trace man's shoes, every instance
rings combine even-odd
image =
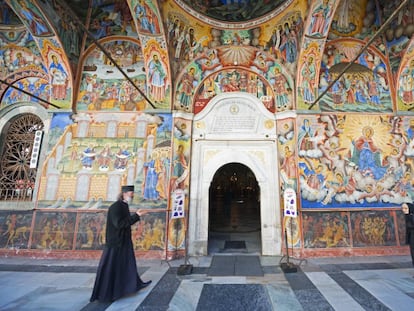
[[[152,280],[150,280],[146,282],[142,282],[142,283],[138,285],[138,290],[144,289],[145,288],[151,284],[152,282]]]

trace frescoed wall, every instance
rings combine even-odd
[[[372,0],[264,1],[215,2],[178,0],[171,1],[129,0],[92,1],[7,0],[0,3],[0,78],[8,83],[0,83],[0,157],[10,124],[17,115],[28,113],[41,116],[44,126],[41,156],[34,186],[30,184],[30,202],[21,208],[0,210],[0,251],[26,250],[47,253],[55,250],[89,254],[103,249],[107,207],[117,198],[122,184],[134,184],[136,194],[130,209],[143,208],[150,211],[133,230],[135,250],[144,256],[175,258],[184,254],[191,202],[191,171],[192,160],[191,145],[194,119],[198,114],[207,112],[215,96],[252,93],[273,117],[264,122],[264,128],[278,149],[274,159],[282,192],[289,188],[296,190],[299,218],[292,220],[285,218],[275,225],[288,229],[288,241],[299,254],[340,254],[358,252],[404,251],[404,231],[400,205],[413,200],[414,60],[412,34],[414,30],[414,5],[410,1],[368,47],[368,42],[400,5],[399,1]],[[12,187],[13,199],[21,198],[21,189]],[[72,18],[64,4],[73,9],[79,20]],[[232,114],[226,121],[232,126],[237,117]],[[234,130],[228,141],[241,139]],[[283,200],[277,203],[283,216]],[[0,162],[0,175],[10,171],[3,170]]]
[[[297,139],[301,205],[303,209],[314,208],[338,207],[345,208],[392,207],[412,200],[413,190],[411,183],[412,177],[412,151],[411,118],[388,116],[320,115],[302,117],[298,118],[298,135]]]

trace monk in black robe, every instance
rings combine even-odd
[[[404,203],[402,206],[402,210],[405,215],[406,233],[406,242],[410,247],[410,252],[412,259],[413,267],[414,265],[414,204],[412,203]]]
[[[131,236],[131,226],[140,220],[140,216],[144,215],[146,212],[139,210],[135,213],[131,214],[129,210],[129,203],[132,201],[134,193],[134,186],[123,186],[119,199],[110,206],[107,213],[106,236],[106,244],[101,258],[99,263],[94,287],[90,301],[108,302],[112,302],[124,296],[134,293],[143,288],[147,287],[152,281],[143,282],[138,274],[133,246]]]

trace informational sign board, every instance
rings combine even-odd
[[[296,192],[291,188],[287,188],[284,192],[284,216],[291,217],[297,217],[297,211],[296,196]]]
[[[185,192],[181,189],[177,189],[173,192],[172,199],[172,209],[171,218],[173,219],[178,218],[182,218],[185,216],[184,211]]]

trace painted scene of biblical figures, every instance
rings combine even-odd
[[[68,250],[72,249],[75,229],[76,213],[72,212],[41,212],[37,211],[35,214],[35,222],[32,239],[31,248],[38,249],[47,249]]]
[[[79,223],[78,224],[76,236],[76,249],[85,250],[97,250],[102,249],[105,244],[106,213],[107,212],[101,211],[100,212],[86,213],[79,213],[78,218]]]
[[[5,211],[0,213],[0,247],[4,248],[27,249],[29,240],[33,214],[32,211],[24,212],[11,212]]]
[[[353,247],[387,246],[397,245],[395,231],[395,215],[393,211],[376,211],[350,212],[352,229]]]
[[[142,217],[140,222],[132,227],[132,239],[135,251],[136,250],[146,251],[151,250],[164,250],[167,237],[166,234],[166,214],[168,213],[164,212],[155,212],[149,213]]]
[[[112,62],[103,52],[96,48],[88,56],[83,64],[83,72],[79,89],[77,107],[78,111],[90,110],[93,111],[136,111],[145,109],[147,104],[142,94],[146,91],[146,78],[140,45],[132,41],[111,41],[104,44],[105,49],[110,53],[112,58],[126,73],[133,84],[125,78],[123,74],[114,66]]]
[[[297,125],[298,131],[297,142],[299,182],[302,208],[320,208],[339,207],[343,208],[374,207],[391,207],[407,202],[411,202],[414,195],[412,182],[413,178],[414,142],[414,120],[397,116],[369,116],[322,115],[318,116],[299,116]]]
[[[291,89],[285,76],[281,74],[279,75],[280,71],[275,72],[275,75],[272,81],[273,85],[269,85],[265,80],[259,77],[256,73],[237,69],[229,69],[213,74],[206,78],[198,89],[196,96],[196,100],[194,108],[195,113],[200,112],[214,96],[226,92],[247,92],[256,96],[261,100],[266,108],[271,112],[275,112],[275,96],[279,108],[286,108],[292,104]],[[184,77],[177,96],[177,103],[188,112],[191,108],[191,98],[194,88],[191,78],[195,71],[190,69],[188,77]]]
[[[319,106],[322,111],[334,111],[349,112],[353,111],[364,112],[392,112],[393,110],[388,72],[390,71],[379,53],[372,50],[368,50],[360,55],[355,63],[350,64],[350,61],[356,56],[356,52],[360,50],[360,43],[354,43],[354,47],[351,42],[336,41],[327,46],[322,59],[320,72],[319,93],[326,92],[319,102]]]
[[[316,212],[312,213],[303,213],[303,232],[304,248],[323,248],[346,247],[350,247],[350,233],[348,221],[349,219],[348,212],[335,212],[325,213]]]

